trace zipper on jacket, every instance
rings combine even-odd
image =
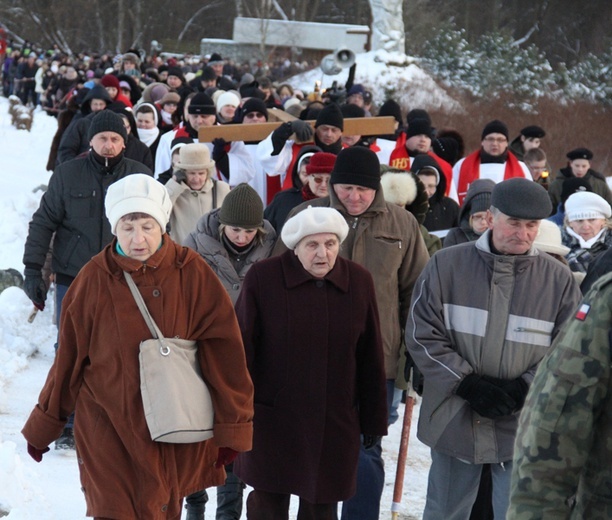
[[[523,327],[518,327],[513,330],[516,332],[528,332],[540,334],[550,336],[550,332],[543,331],[541,330]]]
[[[355,229],[356,229],[356,228],[358,224],[358,217],[355,217],[353,221],[352,228]]]

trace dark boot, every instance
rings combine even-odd
[[[55,450],[75,450],[75,442],[73,434],[73,429],[68,427],[63,430],[61,435],[55,442]]]
[[[227,476],[224,486],[217,486],[217,501],[216,520],[238,520],[241,518],[243,505],[243,492],[245,485],[233,472],[233,463],[225,467]]]
[[[208,500],[208,496],[206,490],[201,490],[186,497],[186,507],[187,513],[186,520],[205,520],[205,505]]]

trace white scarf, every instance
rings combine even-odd
[[[164,123],[171,125],[173,125],[172,118],[172,114],[169,113],[163,110],[161,110],[161,116]]]
[[[137,129],[139,138],[148,148],[155,142],[160,132],[160,128],[155,127],[151,129]]]
[[[600,232],[596,235],[590,239],[585,240],[577,233],[568,226],[566,226],[566,231],[572,236],[578,240],[581,248],[586,249],[590,249],[601,237],[607,228],[604,226]]]

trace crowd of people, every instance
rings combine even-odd
[[[378,520],[384,481],[382,438],[397,419],[402,393],[409,383],[423,396],[417,435],[432,451],[424,519],[505,518],[509,508],[529,515],[538,502],[531,496],[518,506],[511,501],[525,498],[523,462],[537,475],[538,461],[524,453],[533,447],[516,436],[520,421],[543,396],[527,396],[532,382],[548,377],[538,367],[549,366],[584,293],[604,287],[612,256],[612,195],[609,178],[591,168],[593,153],[585,147],[567,150],[567,165],[554,176],[545,152],[545,129],[530,123],[513,138],[506,124],[494,118],[482,128],[479,149],[466,151],[460,129],[437,128],[424,108],[401,106],[391,98],[376,108],[366,87],[354,82],[329,92],[303,92],[257,71],[239,71],[215,52],[197,66],[176,60],[143,63],[136,52],[53,63],[39,101],[59,122],[47,162],[52,179],[31,222],[25,246],[25,290],[36,307],[44,310],[51,272],[54,280],[59,333],[56,359],[36,407],[24,429],[30,454],[39,462],[49,445],[78,451],[88,515],[98,518],[178,518],[185,498],[188,520],[203,520],[209,486],[217,485],[217,519],[240,519],[245,501],[247,519],[287,519],[290,495],[300,497],[298,519],[337,520],[353,520]],[[214,439],[186,446],[153,442],[146,429],[138,387],[138,344],[148,336],[121,271],[130,272],[163,334],[198,341],[203,375],[210,387],[216,414]],[[199,139],[202,130],[220,125],[236,125],[235,131],[275,120],[280,121],[258,139]],[[572,487],[557,507],[610,515],[610,489],[602,500]],[[370,135],[368,117],[390,115],[394,123],[385,135]],[[589,375],[609,389],[609,368]],[[610,302],[595,298],[593,315],[606,315],[603,309]],[[597,402],[610,418],[610,394]],[[586,375],[566,379],[589,386]],[[591,471],[607,471],[592,461]],[[244,500],[245,485],[254,488]]]

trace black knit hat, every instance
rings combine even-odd
[[[322,125],[327,125],[336,127],[342,130],[344,129],[343,124],[343,117],[341,111],[339,107],[336,103],[328,103],[319,113],[316,120],[315,127],[316,128]]]
[[[385,101],[381,107],[378,114],[380,116],[390,116],[394,117],[397,122],[401,125],[403,124],[401,109],[400,105],[392,99],[388,99],[390,100]]]
[[[103,110],[94,116],[89,127],[88,138],[89,142],[97,133],[109,131],[117,133],[122,137],[125,144],[127,141],[127,133],[121,117],[110,110]]]
[[[593,152],[586,148],[578,148],[566,153],[566,157],[571,161],[578,159],[585,159],[590,161],[593,157]]]
[[[222,57],[219,53],[213,53],[210,58],[208,62],[209,64],[225,62],[224,61]]]
[[[179,78],[184,84],[185,82],[185,78],[182,69],[179,67],[169,67],[168,70],[168,76],[174,76]]]
[[[528,220],[540,220],[549,217],[553,208],[547,190],[537,183],[527,179],[518,177],[509,179],[497,184],[493,189],[491,197],[491,205],[509,217]]]
[[[429,114],[425,109],[413,109],[408,112],[406,118],[406,123],[409,124],[416,119],[425,119],[431,124],[431,118]]]
[[[188,114],[216,115],[216,108],[214,103],[211,97],[204,93],[198,93],[192,98],[188,108]]]
[[[359,146],[355,146],[341,150],[337,157],[334,167],[331,173],[330,184],[347,184],[356,185],[378,190],[380,186],[380,163],[376,154],[368,148]]]
[[[456,139],[449,137],[439,137],[432,140],[432,148],[435,154],[450,164],[453,165],[459,160],[459,144]]]
[[[263,100],[256,98],[250,98],[244,103],[242,107],[242,111],[243,117],[247,114],[253,112],[259,112],[265,115],[267,121],[268,119],[268,111],[266,106]]]
[[[546,134],[544,130],[540,127],[535,125],[531,125],[524,128],[519,133],[526,138],[543,138]]]
[[[430,123],[427,119],[414,119],[408,123],[408,127],[406,133],[407,138],[419,135],[426,135],[431,138],[432,134],[432,129]]]
[[[251,229],[257,228],[263,226],[263,217],[264,209],[262,201],[260,197],[252,187],[245,183],[241,183],[234,187],[224,199],[219,214],[219,220],[223,225]]]
[[[486,124],[482,132],[481,139],[484,140],[487,135],[494,133],[499,133],[503,135],[508,139],[509,134],[507,126],[502,121],[494,120]]]
[[[217,76],[213,68],[209,66],[205,66],[202,70],[202,75],[201,73],[200,80],[203,81],[211,81],[216,80]]]
[[[358,118],[365,117],[365,110],[357,105],[351,103],[347,103],[340,106],[340,110],[343,118]]]

